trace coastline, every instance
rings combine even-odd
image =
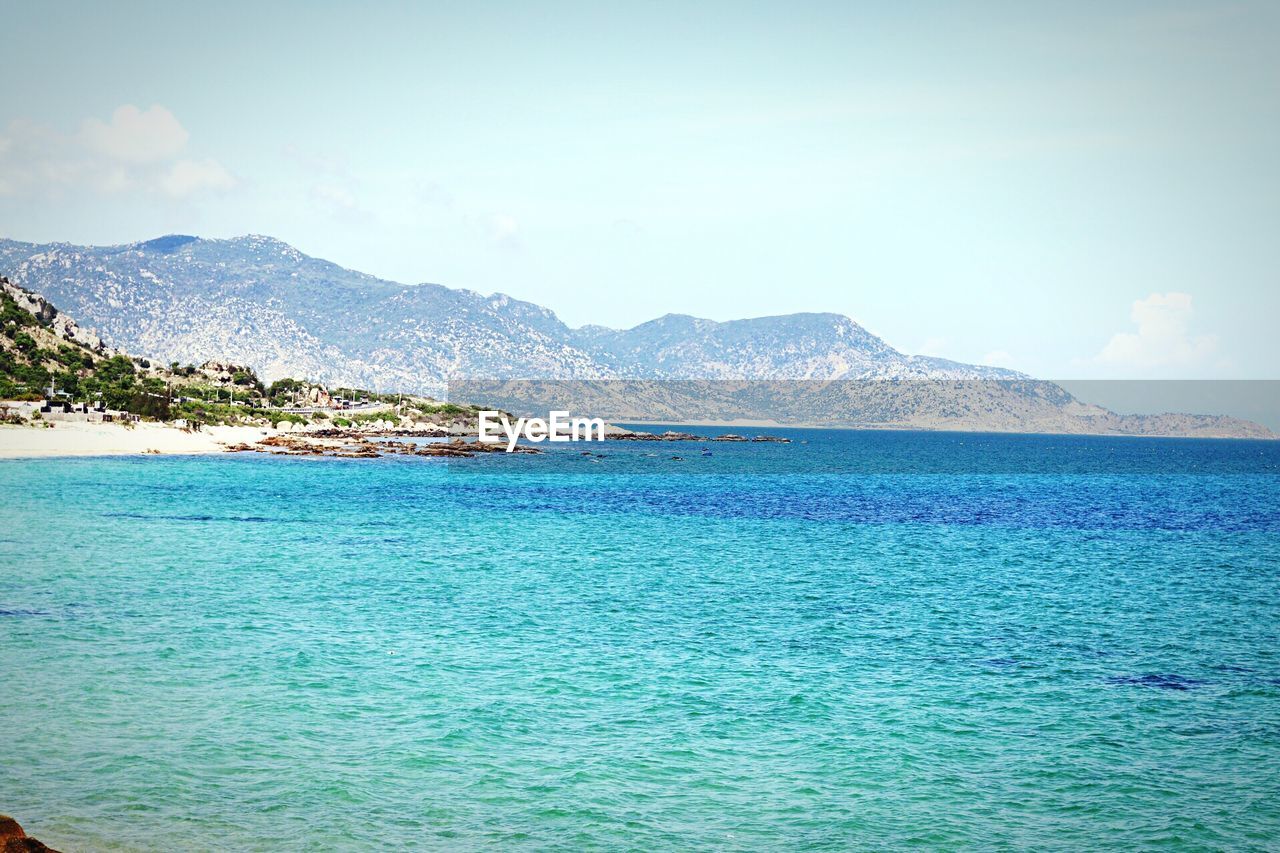
[[[275,429],[263,426],[207,426],[197,432],[158,422],[141,422],[128,426],[111,423],[59,422],[52,426],[0,425],[0,460],[13,459],[146,455],[207,455],[250,449],[261,450],[272,448],[277,452],[332,451],[345,443],[306,429]],[[996,430],[887,426],[784,425],[768,423],[770,427],[868,431],[1009,433],[1013,431]],[[1258,440],[1254,436],[1188,435],[1142,435],[1100,432],[1056,433],[1025,431],[1029,435],[1068,435],[1139,438],[1194,438],[1218,440]],[[765,422],[735,422],[712,423],[692,422],[680,426],[699,427],[761,427]],[[673,425],[626,420],[630,426],[647,427]],[[619,428],[613,425],[611,438],[620,439]],[[352,433],[352,441],[358,441],[364,434]],[[442,448],[435,455],[448,455]]]
[[[109,423],[62,422],[50,427],[0,425],[0,459],[142,455],[190,455],[223,453],[232,445],[257,441],[274,433],[271,429],[255,426],[210,426],[198,431],[189,431],[160,423],[142,422],[130,427]]]

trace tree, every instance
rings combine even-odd
[[[136,371],[132,362],[127,356],[117,355],[100,363],[95,373],[96,378],[105,383],[122,385],[126,387],[132,386]]]
[[[80,382],[80,378],[77,373],[71,370],[67,370],[57,374],[55,378],[56,384],[58,389],[64,391],[74,399],[80,397],[81,393]]]

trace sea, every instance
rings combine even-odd
[[[256,454],[0,461],[0,809],[58,850],[695,850],[1104,849],[1275,850],[1280,844],[1280,442],[778,429],[785,442],[617,442],[544,446],[546,453],[443,458],[324,459]]]

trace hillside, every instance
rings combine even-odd
[[[83,329],[41,297],[14,286],[5,278],[0,278],[0,400],[39,400],[48,397],[50,386],[74,400],[101,401],[106,408],[161,418],[169,416],[168,388],[171,378],[163,369],[152,370],[151,363],[108,347],[94,334]]]
[[[53,397],[72,403],[100,404],[108,410],[124,411],[154,420],[182,420],[190,424],[277,424],[284,422],[343,427],[380,423],[391,425],[428,423],[447,426],[474,421],[475,409],[413,396],[382,394],[359,388],[327,388],[311,382],[283,377],[266,387],[252,367],[212,359],[199,366],[174,362],[165,365],[110,347],[44,298],[0,277],[0,401],[38,401]],[[339,398],[361,401],[353,410],[335,408]]]
[[[620,421],[760,421],[854,427],[1271,438],[1271,431],[1250,422],[1222,416],[1177,414],[1124,416],[1081,402],[1055,384],[1031,379],[755,380],[624,380],[456,381],[449,384],[452,398],[468,405],[347,388],[328,389],[307,380],[280,378],[267,387],[251,368],[212,359],[201,366],[160,365],[112,348],[40,296],[0,278],[0,400],[37,400],[46,397],[51,385],[60,399],[93,403],[159,420],[180,419],[191,424],[296,422],[343,427],[367,424],[458,427],[473,424],[477,405],[532,414],[562,408]],[[361,401],[357,412],[334,408],[341,398]],[[662,360],[662,347],[654,347],[650,356]]]
[[[104,247],[0,241],[0,268],[19,284],[44,295],[95,328],[113,344],[169,361],[200,363],[213,357],[253,365],[266,382],[284,376],[305,376],[321,382],[439,394],[449,380],[475,378],[748,378],[1014,378],[1015,372],[902,354],[845,316],[831,314],[799,314],[720,323],[672,314],[624,331],[598,327],[568,328],[551,310],[501,294],[485,295],[433,284],[405,285],[382,280],[306,255],[277,240],[257,235],[221,241],[173,235],[141,243]]]
[[[49,384],[80,397],[104,397],[108,405],[152,416],[179,416],[200,422],[235,422],[247,413],[226,403],[259,407],[270,420],[308,418],[278,410],[294,396],[343,385],[362,398],[396,400],[376,391],[415,392],[507,408],[549,402],[529,383],[497,389],[483,380],[569,379],[573,409],[621,421],[760,421],[866,427],[1248,437],[1272,437],[1268,430],[1250,422],[1209,415],[1124,416],[1080,402],[1058,386],[1008,371],[901,353],[848,318],[833,314],[798,314],[724,322],[671,314],[623,331],[594,326],[570,329],[547,309],[499,294],[490,296],[433,285],[404,286],[341,268],[265,236],[212,241],[176,235],[121,247],[42,246],[0,240],[0,267],[14,270],[19,282],[42,297],[7,283],[6,313],[22,302],[31,321],[10,323],[0,344],[0,395],[38,397]],[[104,339],[81,328],[44,300],[46,295],[96,327]],[[429,398],[414,398],[415,417],[433,417],[440,405]],[[112,346],[148,354],[148,359],[130,356]]]
[[[852,428],[1219,438],[1276,438],[1269,429],[1251,421],[1222,415],[1176,413],[1124,415],[1079,400],[1054,383],[1032,379],[874,380],[804,380],[736,381],[729,380],[477,381],[451,383],[451,394],[474,403],[526,415],[557,409],[590,413],[616,423],[692,424],[696,423],[844,427]]]

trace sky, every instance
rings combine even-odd
[[[274,3],[18,3],[0,0],[7,36],[0,89],[0,237],[112,245],[178,232],[210,237],[268,233],[312,255],[396,281],[498,291],[547,306],[568,323],[628,327],[671,312],[724,320],[813,310],[847,314],[900,350],[1017,368],[1047,378],[1280,378],[1280,50],[1280,3],[943,3]]]

